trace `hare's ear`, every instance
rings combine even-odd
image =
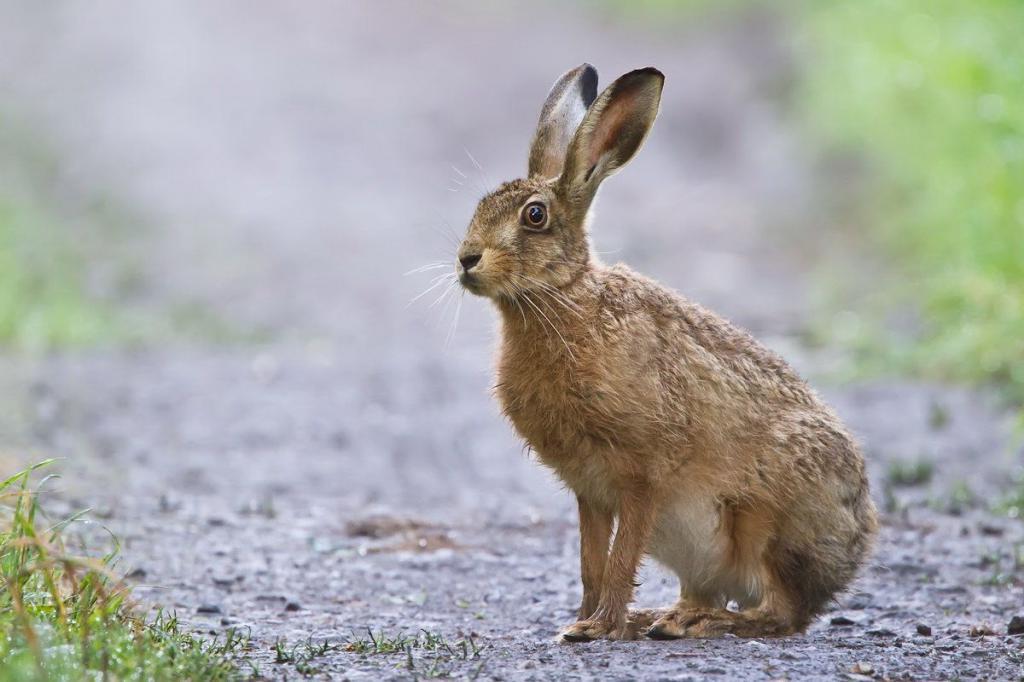
[[[566,151],[579,125],[596,96],[598,75],[593,66],[585,63],[561,76],[553,86],[544,104],[529,155],[528,175],[532,177],[553,178],[559,175],[564,166]]]
[[[561,180],[562,186],[570,195],[592,197],[600,182],[628,162],[639,149],[651,128],[657,115],[664,81],[664,75],[655,68],[649,67],[627,73],[611,84],[590,108],[579,127],[569,147]]]

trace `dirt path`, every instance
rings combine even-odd
[[[32,118],[38,130],[66,153],[64,179],[81,192],[116,190],[118,199],[143,211],[156,227],[146,264],[154,302],[196,296],[226,318],[271,330],[273,342],[245,348],[169,347],[144,352],[72,355],[30,363],[17,358],[0,359],[3,442],[68,455],[70,502],[94,507],[125,540],[125,559],[147,601],[166,605],[204,629],[252,628],[264,676],[297,678],[303,661],[275,664],[274,641],[336,643],[370,629],[392,635],[426,629],[456,641],[472,635],[487,648],[467,660],[424,642],[407,655],[364,655],[332,647],[308,662],[319,674],[371,678],[436,674],[512,678],[634,677],[831,678],[854,670],[895,677],[1010,677],[1023,674],[1021,638],[968,636],[971,627],[987,621],[1001,634],[1024,596],[1013,554],[1024,541],[1024,529],[963,499],[965,483],[981,503],[991,500],[1013,466],[1007,418],[982,395],[897,382],[825,388],[865,444],[880,504],[890,462],[926,457],[936,465],[930,483],[893,491],[877,558],[857,586],[805,637],[786,640],[564,645],[552,643],[578,599],[574,514],[569,497],[525,455],[487,398],[492,319],[485,304],[467,299],[454,340],[445,348],[450,320],[428,305],[405,307],[430,279],[400,276],[411,267],[451,256],[447,234],[460,232],[483,185],[520,173],[539,104],[557,73],[587,59],[608,78],[637,65],[658,64],[669,76],[662,116],[643,154],[603,191],[595,231],[598,249],[652,274],[751,328],[814,375],[820,364],[798,345],[806,308],[809,227],[817,218],[813,175],[784,112],[784,93],[793,73],[784,24],[769,16],[733,17],[689,27],[633,27],[576,6],[516,11],[472,4],[438,7],[417,3],[261,3],[253,5],[167,0],[127,9],[121,3],[71,2],[0,9],[0,100]],[[645,569],[641,603],[655,605],[672,600],[672,581],[653,564]]]

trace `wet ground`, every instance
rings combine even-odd
[[[165,605],[202,630],[251,629],[259,671],[268,678],[328,677],[633,678],[1021,677],[1024,673],[1024,638],[1006,635],[1011,617],[1024,614],[1024,527],[989,509],[1019,462],[1008,415],[986,394],[899,381],[820,386],[864,444],[884,525],[876,557],[852,590],[802,638],[558,645],[553,635],[570,620],[579,597],[574,503],[523,451],[488,396],[494,317],[484,302],[466,298],[453,335],[456,301],[410,300],[430,284],[430,275],[401,276],[428,261],[447,260],[482,188],[520,173],[539,105],[556,75],[585,59],[597,65],[604,82],[633,67],[654,63],[668,75],[661,117],[643,153],[603,190],[593,232],[605,260],[624,260],[750,328],[812,377],[823,376],[829,354],[803,347],[825,187],[786,105],[798,67],[785,20],[769,14],[730,14],[692,24],[631,22],[584,5],[511,9],[475,4],[262,3],[250,5],[166,0],[133,7],[87,1],[2,7],[0,11],[0,97],[61,153],[62,182],[77,193],[110,195],[146,220],[139,265],[147,274],[144,298],[156,311],[168,301],[199,300],[217,316],[269,339],[235,346],[176,341],[139,351],[80,352],[31,361],[11,355],[0,359],[3,446],[66,456],[65,500],[89,508],[124,539],[124,563],[144,603]],[[641,605],[670,603],[676,586],[653,564],[644,568]],[[933,465],[927,473],[898,475],[894,465],[923,459]]]

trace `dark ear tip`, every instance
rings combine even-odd
[[[597,96],[598,72],[593,66],[588,63],[584,63],[578,68],[581,72],[580,77],[580,93],[586,107],[589,108]]]
[[[633,70],[623,75],[619,80],[623,82],[640,82],[650,80],[655,80],[663,84],[665,77],[663,73],[658,69],[654,67],[644,67],[644,68]]]
[[[658,69],[654,67],[643,67],[645,68],[638,69],[630,73],[629,75],[633,75],[654,78],[664,82],[665,78],[664,74]]]

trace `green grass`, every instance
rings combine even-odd
[[[896,487],[912,487],[924,485],[932,479],[934,472],[934,464],[929,460],[921,458],[913,460],[900,460],[890,463],[887,473],[887,482]]]
[[[107,306],[89,297],[85,292],[85,275],[81,259],[66,241],[67,235],[57,230],[53,218],[26,200],[0,196],[0,344],[30,350],[95,344],[110,337],[114,328],[114,315]]]
[[[732,0],[725,5],[735,12],[766,5],[787,16],[798,37],[796,106],[814,145],[833,150],[866,170],[856,181],[861,190],[828,221],[851,227],[875,254],[884,254],[890,277],[865,282],[839,282],[819,330],[828,342],[848,348],[858,372],[883,373],[901,372],[942,380],[1003,385],[1018,403],[1024,402],[1024,42],[1019,38],[1024,21],[1024,2],[1017,0],[782,0],[772,3]],[[721,4],[703,0],[646,0],[640,3],[609,2],[625,15],[670,16],[684,25],[721,10]]]
[[[426,630],[411,635],[401,632],[390,636],[383,631],[375,633],[368,629],[366,637],[354,635],[344,645],[344,650],[362,656],[393,656],[397,659],[395,666],[414,678],[458,677],[476,679],[483,673],[486,661],[480,657],[488,645],[480,643],[472,634],[451,642],[441,634]]]
[[[67,185],[56,155],[27,128],[5,112],[0,110],[0,347],[24,351],[44,351],[56,348],[86,346],[106,342],[120,333],[119,317],[110,305],[91,292],[90,277],[96,272],[89,266],[91,258],[111,259],[125,236],[109,205],[81,195]]]
[[[168,300],[156,305],[144,298],[148,277],[140,250],[146,249],[149,227],[132,211],[92,189],[79,186],[62,175],[59,151],[50,148],[29,128],[0,110],[0,351],[37,352],[100,346],[141,346],[170,341],[201,341],[220,345],[265,341],[269,335],[263,329],[244,329],[222,319],[200,301],[184,299]]]
[[[129,601],[129,590],[112,571],[118,548],[96,558],[68,552],[65,539],[69,526],[80,519],[81,514],[53,523],[47,522],[38,499],[47,479],[30,488],[33,471],[50,463],[46,462],[0,481],[0,682],[99,679],[138,680],[228,680],[240,677],[237,660],[243,658],[249,639],[236,631],[229,631],[221,638],[208,640],[185,631],[174,616],[159,613],[148,619],[139,616]]]
[[[1024,44],[1019,35],[1024,22],[1024,4],[1016,0],[838,0],[798,5],[806,58],[801,101],[820,139],[865,158],[871,181],[868,190],[878,203],[863,215],[845,216],[851,222],[867,222],[867,237],[892,256],[902,283],[886,286],[869,305],[871,322],[840,338],[867,359],[882,362],[882,369],[900,369],[944,380],[997,383],[1009,388],[1016,400],[1024,400]],[[885,315],[910,302],[921,311],[910,335],[892,334]]]

